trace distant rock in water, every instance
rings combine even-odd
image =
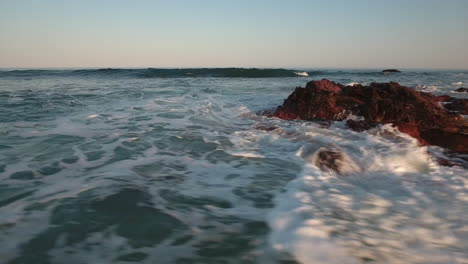
[[[462,87],[455,90],[457,92],[464,93],[468,93],[468,88],[464,88]]]
[[[381,72],[385,73],[400,73],[400,71],[396,69],[386,69]]]
[[[346,86],[324,79],[320,81],[310,81],[305,88],[298,87],[270,116],[291,120],[298,119],[316,121],[331,120],[338,121],[347,119],[351,114],[362,117],[363,121],[347,121],[348,127],[358,131],[366,130],[380,124],[391,123],[401,131],[419,140],[422,145],[437,145],[461,153],[468,153],[468,125],[461,115],[444,108],[442,101],[448,101],[447,105],[458,100],[447,96],[436,96],[403,86],[395,82],[385,83],[373,83],[367,86],[360,85]],[[466,100],[461,103],[466,108]]]

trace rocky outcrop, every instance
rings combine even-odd
[[[455,90],[457,92],[464,93],[468,93],[468,88],[464,88],[462,87]]]
[[[447,110],[442,102],[450,100],[447,96],[442,97],[433,95],[402,86],[395,82],[385,83],[374,83],[367,86],[360,85],[346,86],[325,79],[320,81],[311,81],[303,88],[298,87],[284,102],[282,106],[278,107],[271,115],[283,119],[295,119],[319,121],[330,120],[338,121],[347,119],[351,115],[361,116],[364,121],[347,121],[348,127],[358,131],[366,130],[380,124],[390,123],[398,127],[400,131],[406,133],[419,140],[420,144],[441,146],[460,153],[468,153],[468,125],[460,114]]]

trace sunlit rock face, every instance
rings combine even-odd
[[[351,86],[347,86],[324,79],[320,81],[310,81],[305,88],[298,87],[271,115],[282,119],[321,120],[334,120],[338,121],[348,119],[351,115],[360,116],[364,120],[358,122],[348,120],[348,126],[352,129],[359,131],[368,129],[378,124],[384,124],[391,123],[402,132],[406,133],[419,140],[422,145],[436,145],[461,153],[468,153],[468,136],[466,132],[468,128],[467,123],[459,113],[444,108],[442,101],[457,101],[447,96],[443,97],[432,95],[428,93],[416,91],[408,87],[402,86],[396,82],[384,83],[375,83],[365,86],[359,84]],[[467,104],[464,100],[461,104]]]

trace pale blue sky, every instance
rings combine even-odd
[[[265,67],[360,68],[437,68],[468,69],[468,0],[293,0],[289,1],[273,0],[202,0],[194,1],[169,0],[163,1],[151,0],[0,0],[0,67]]]

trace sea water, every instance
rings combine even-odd
[[[8,70],[0,70],[0,263],[351,263],[468,263],[468,170],[462,166],[445,167],[438,164],[433,154],[444,156],[442,148],[419,146],[416,141],[388,124],[360,133],[346,129],[344,122],[335,122],[328,128],[313,122],[287,121],[261,116],[262,111],[275,108],[298,86],[305,86],[307,81],[325,78],[345,84],[395,81],[421,91],[467,98],[466,94],[452,92],[457,88],[468,85],[468,71],[404,71],[400,73],[384,74],[377,70],[314,70],[186,69]],[[322,170],[310,163],[310,155],[320,148],[330,146],[342,149],[359,170],[346,176]],[[256,129],[260,127],[279,127],[271,131]]]

